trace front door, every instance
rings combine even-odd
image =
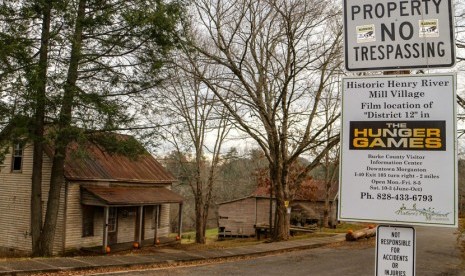
[[[116,244],[117,242],[117,238],[118,220],[118,215],[117,217],[118,210],[117,212],[118,209],[114,207],[110,207],[109,209],[108,228],[108,244],[111,245]]]

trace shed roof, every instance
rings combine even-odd
[[[321,180],[312,180],[314,179],[303,182],[300,186],[298,190],[294,190],[294,195],[293,200],[310,201],[325,201],[325,181]],[[256,197],[269,197],[270,193],[270,188],[261,186],[257,188],[252,195]],[[336,182],[332,183],[332,184],[329,196],[331,202],[335,197],[338,190],[338,186]]]
[[[226,201],[216,203],[219,205],[226,204],[227,204],[235,202],[244,200],[252,198],[262,198],[262,196],[258,196],[250,195],[249,196],[238,198]],[[265,198],[264,196],[263,198]],[[269,199],[269,196],[268,197]]]
[[[312,208],[304,204],[297,203],[292,206],[293,208],[293,210],[298,209],[299,209],[304,213],[305,213],[308,218],[319,218],[319,214]]]
[[[82,187],[83,191],[84,192],[98,200],[86,201],[87,196],[83,196],[83,204],[92,205],[123,205],[127,206],[136,205],[149,205],[171,203],[183,203],[183,197],[168,189],[160,187],[113,187],[91,186],[86,187]],[[96,204],[97,201],[101,204]]]

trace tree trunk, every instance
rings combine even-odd
[[[332,216],[330,219],[331,204],[330,199],[332,186],[335,179],[336,179],[338,171],[338,166],[339,162],[337,158],[333,165],[329,160],[328,154],[326,154],[325,165],[326,169],[325,186],[325,201],[324,208],[323,225],[324,227],[328,227],[333,226],[329,224],[331,223],[331,224],[335,221],[332,221]]]
[[[78,74],[78,68],[81,55],[83,26],[83,22],[85,15],[85,9],[87,0],[80,0],[76,19],[75,32],[73,37],[70,61],[66,83],[64,89],[64,93],[58,126],[58,132],[55,141],[55,153],[53,159],[50,185],[49,196],[47,204],[47,208],[44,226],[41,236],[40,243],[40,252],[42,256],[51,256],[53,252],[53,246],[57,221],[60,202],[60,195],[62,186],[64,182],[64,164],[66,156],[66,149],[68,144],[73,140],[70,127],[71,125],[72,109],[74,98],[77,92],[76,85]]]
[[[366,229],[361,229],[356,231],[347,233],[346,236],[346,240],[349,241],[355,241],[362,238],[368,238],[372,237],[376,235],[376,228],[364,228]]]
[[[38,67],[34,82],[36,94],[33,141],[33,162],[31,184],[31,224],[32,246],[32,256],[38,256],[40,251],[39,242],[42,226],[42,175],[43,153],[44,129],[46,94],[47,66],[48,66],[48,52],[49,44],[52,0],[43,2],[42,8],[43,22],[42,20],[41,42]]]
[[[332,184],[332,179],[330,180],[326,180],[325,183],[325,199],[324,203],[323,220],[323,227],[325,227],[329,228],[330,226],[330,220],[329,216],[330,212],[330,192]],[[326,168],[327,170],[329,169],[327,168]]]
[[[203,244],[207,243],[206,242],[205,232],[206,228],[206,223],[204,214],[203,209],[203,202],[201,198],[197,198],[195,204],[195,209],[196,217],[195,221],[196,239],[196,243]]]
[[[273,163],[275,164],[270,164],[270,178],[272,185],[276,188],[274,188],[276,200],[276,206],[274,227],[273,236],[273,240],[276,241],[288,240],[289,238],[290,221],[289,216],[287,213],[287,208],[285,205],[285,201],[289,200],[289,189],[288,184],[285,177],[282,176],[288,175],[286,174],[284,166],[277,162]]]
[[[278,198],[277,203],[277,207],[276,209],[277,215],[276,217],[277,219],[275,223],[274,240],[277,241],[288,240],[289,238],[290,223],[288,214],[287,213],[287,209],[284,204],[284,200],[279,200]]]
[[[273,221],[273,191],[273,185],[270,184],[270,189],[269,206],[269,233],[273,234],[273,228],[274,230]],[[275,220],[276,222],[276,219]]]
[[[328,198],[325,198],[324,208],[323,215],[323,227],[329,228],[330,227],[329,218],[329,211],[330,207],[329,200]]]

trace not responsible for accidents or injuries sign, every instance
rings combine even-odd
[[[455,100],[455,74],[441,74],[439,75],[409,75],[364,77],[348,77],[343,79],[342,121],[340,182],[339,219],[347,221],[371,221],[384,223],[457,227],[457,178]]]
[[[391,276],[415,276],[415,230],[413,227],[389,226],[377,226],[376,260],[375,275],[380,276],[388,275]]]
[[[344,0],[344,19],[345,59],[346,69],[350,71],[379,70],[391,70],[436,67],[452,67],[455,63],[455,50],[452,0],[406,0],[402,1],[384,0]]]

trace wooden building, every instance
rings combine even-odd
[[[231,236],[255,236],[255,226],[260,225],[269,225],[270,198],[258,195],[252,195],[247,197],[221,203],[218,206],[218,222],[220,235]],[[275,203],[274,200],[272,209],[274,215]]]
[[[64,184],[61,192],[59,214],[53,249],[53,255],[88,247],[100,247],[104,253],[106,246],[137,241],[141,244],[155,242],[161,237],[167,237],[170,231],[169,220],[170,204],[179,204],[182,210],[183,198],[170,190],[175,178],[167,171],[147,152],[133,159],[122,155],[108,153],[101,147],[92,143],[81,145],[74,143],[68,147],[64,171]],[[25,254],[31,253],[30,204],[33,148],[31,144],[15,143],[10,148],[0,167],[0,250],[12,253]],[[43,203],[42,208],[45,216],[50,179],[53,151],[51,147],[47,146],[44,154],[42,190]],[[118,139],[134,139],[129,136],[117,135]],[[181,229],[181,216],[179,216],[179,236]]]
[[[218,204],[218,223],[220,232],[226,235],[237,236],[253,236],[256,232],[256,226],[260,226],[269,225],[270,217],[270,195],[269,188],[263,187],[258,187],[252,195],[242,198],[230,201],[224,202]],[[294,197],[289,205],[291,208],[291,225],[304,226],[310,224],[319,224],[323,217],[325,197],[324,181],[310,180],[301,185],[300,189],[294,192]],[[330,200],[330,225],[336,225],[337,219],[337,204],[336,200],[337,190],[337,184],[333,183],[329,196]],[[273,211],[272,216],[274,219],[275,201],[273,197],[271,207]]]

